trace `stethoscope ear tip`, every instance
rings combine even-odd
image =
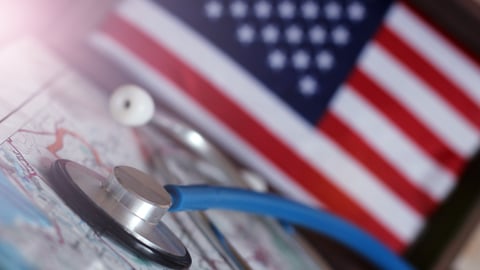
[[[149,122],[153,117],[155,109],[155,105],[153,99],[149,93],[141,87],[134,85],[124,85],[117,88],[110,97],[109,106],[110,112],[112,116],[118,123],[128,126],[142,126]]]

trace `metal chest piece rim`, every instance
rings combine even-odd
[[[154,261],[165,266],[173,268],[188,268],[191,263],[191,257],[183,243],[176,236],[160,219],[168,210],[171,204],[170,195],[164,190],[163,186],[156,182],[151,176],[131,167],[123,166],[116,166],[108,179],[78,163],[69,160],[59,159],[52,164],[49,181],[52,187],[64,202],[99,234],[108,236],[137,255]]]

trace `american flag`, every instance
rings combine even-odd
[[[102,24],[91,40],[93,45],[140,78],[160,97],[169,103],[184,116],[198,124],[239,159],[266,175],[276,187],[291,197],[306,203],[323,206],[358,225],[398,252],[402,252],[418,235],[429,216],[455,186],[463,167],[479,146],[480,114],[480,66],[442,34],[404,3],[375,0],[272,0],[161,0],[155,1],[134,0],[121,2],[118,7]]]

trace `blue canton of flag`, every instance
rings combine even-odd
[[[361,49],[378,27],[391,1],[264,1],[252,1],[242,0],[230,1],[210,0],[189,2],[188,6],[182,1],[161,1],[156,1],[204,36],[252,74],[288,105],[312,124],[316,124],[334,93],[349,73]]]
[[[466,162],[478,150],[480,139],[480,65],[460,49],[414,10],[404,3],[376,0],[277,0],[196,0],[122,1],[92,37],[92,45],[112,58],[144,82],[160,98],[168,103],[182,115],[199,126],[240,161],[262,173],[283,193],[305,203],[323,206],[358,225],[399,253],[415,240],[429,216],[454,188]]]

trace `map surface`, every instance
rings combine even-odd
[[[110,173],[112,167],[119,164],[132,166],[149,172],[148,163],[139,146],[137,134],[131,129],[120,126],[110,119],[106,106],[108,97],[103,91],[68,67],[38,41],[25,39],[0,50],[0,150],[0,269],[163,269],[158,265],[138,258],[108,239],[96,233],[68,208],[49,186],[47,177],[50,166],[55,159],[62,158],[74,160],[106,176]],[[167,216],[164,220],[185,245],[192,256],[192,269],[238,269],[242,267],[256,269],[315,269],[319,267],[288,234],[272,221],[239,214],[219,212],[195,215],[184,213]],[[213,223],[223,236],[219,239],[203,220]]]

